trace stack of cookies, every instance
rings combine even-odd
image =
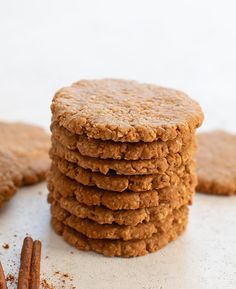
[[[53,228],[69,243],[82,250],[92,250],[108,256],[116,256],[129,257],[142,255],[156,251],[164,246],[181,234],[186,227],[188,219],[188,207],[191,203],[196,183],[195,167],[193,157],[195,150],[195,129],[201,125],[203,118],[203,114],[198,104],[182,92],[147,84],[142,84],[132,81],[107,79],[101,80],[80,81],[57,92],[53,100],[51,108],[52,112],[52,144],[50,153],[52,164],[48,179],[49,195],[48,199],[51,204],[52,222]]]

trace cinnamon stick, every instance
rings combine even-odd
[[[39,240],[35,240],[33,244],[33,249],[31,265],[31,272],[30,289],[39,289],[40,287],[40,270],[41,252],[41,243]]]
[[[31,264],[32,255],[33,247],[33,241],[31,237],[26,237],[24,240],[22,249],[21,254],[21,262],[19,274],[18,279],[18,284],[17,288],[20,289],[29,289],[30,278]]]
[[[7,289],[7,285],[5,276],[3,268],[1,262],[0,263],[0,289]]]

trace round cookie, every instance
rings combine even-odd
[[[178,216],[186,215],[188,211],[187,205],[178,209],[174,209],[167,217],[161,220],[141,223],[135,226],[131,226],[112,224],[104,224],[102,225],[88,219],[82,219],[75,216],[64,210],[59,206],[52,204],[51,207],[51,212],[53,217],[58,218],[58,216],[63,216],[64,213],[66,217],[61,220],[66,225],[72,228],[81,233],[89,238],[94,239],[121,239],[125,240],[140,239],[150,238],[154,234],[158,232],[165,232],[170,229],[174,219]]]
[[[140,223],[147,222],[151,221],[154,215],[158,216],[157,218],[161,219],[165,215],[166,211],[170,212],[171,210],[170,206],[164,208],[162,206],[157,209],[148,208],[146,209],[129,210],[119,211],[114,211],[100,207],[89,207],[80,203],[73,199],[57,198],[53,193],[53,200],[52,204],[58,203],[57,205],[76,217],[84,219],[87,218],[100,224],[110,224],[115,223],[119,225],[124,225],[135,226]]]
[[[72,163],[60,158],[54,156],[52,162],[53,166],[57,167],[60,172],[82,184],[88,186],[95,186],[101,189],[122,192],[126,190],[129,190],[137,192],[163,188],[175,185],[180,183],[181,180],[184,184],[186,177],[188,180],[191,175],[195,180],[195,165],[193,161],[183,165],[174,171],[172,170],[168,170],[164,173],[160,174],[145,175],[129,176],[117,175],[113,173],[110,173],[106,175],[88,170],[82,168]]]
[[[232,195],[236,193],[236,135],[231,134],[223,131],[214,131],[198,134],[198,143],[199,143],[196,157],[197,161],[197,168],[198,182],[197,191],[210,194],[225,195]]]
[[[44,130],[36,126],[20,123],[12,123],[0,122],[0,206],[14,194],[18,188],[24,185],[28,185],[33,184],[44,179],[49,168],[50,162],[48,154],[50,143],[50,137]]]
[[[139,142],[137,141],[151,142],[160,139],[164,141],[175,139],[179,135],[188,134],[201,125],[203,118],[203,114],[198,104],[182,92],[171,89],[164,88],[149,84],[143,84],[133,81],[110,79],[102,80],[82,80],[58,91],[54,97],[51,107],[53,117],[53,121],[57,121],[59,125],[64,127],[73,133],[81,135],[85,134],[90,138],[123,142]]]
[[[71,179],[60,173],[60,172],[56,167],[52,167],[49,175],[47,180],[48,184],[48,190],[54,192],[59,193],[63,196],[66,197],[75,195],[77,200],[81,203],[85,204],[89,206],[95,205],[98,206],[104,206],[112,210],[120,210],[135,209],[158,206],[159,202],[159,192],[156,190],[140,192],[125,191],[121,193],[119,192],[103,190],[94,186],[85,186]]]
[[[69,131],[58,124],[55,122],[51,124],[52,137],[64,146],[71,150],[78,150],[81,155],[96,158],[106,159],[129,160],[143,160],[155,158],[165,158],[169,154],[174,154],[180,152],[183,146],[192,142],[194,138],[193,134],[178,135],[176,139],[172,140],[168,140],[165,142],[160,140],[149,143],[142,142],[132,143],[124,142],[104,141],[97,139],[93,139],[89,138],[85,135],[74,134]]]
[[[159,159],[141,160],[131,161],[123,160],[101,159],[93,158],[81,155],[78,150],[70,150],[65,147],[53,138],[52,139],[52,146],[50,152],[51,159],[55,156],[68,160],[69,161],[75,163],[79,166],[85,169],[89,169],[93,172],[99,172],[105,175],[112,171],[119,175],[134,175],[155,174],[164,172],[168,169],[174,169],[179,167],[183,164],[185,164],[188,160],[192,159],[193,153],[195,150],[195,143],[190,144],[186,147],[183,147],[183,149],[180,153],[166,155],[166,158]]]
[[[15,159],[17,163],[20,168],[20,172],[22,175],[22,185],[27,185],[35,183],[44,179],[47,171],[49,167],[50,161],[48,155],[50,144],[50,138],[48,134],[40,127],[23,123],[10,123],[0,122],[0,149],[12,155]]]
[[[75,197],[77,201],[88,206],[101,206],[106,207],[112,210],[131,210],[143,208],[155,207],[163,203],[167,203],[171,202],[174,206],[178,206],[182,196],[186,196],[181,192],[188,190],[189,192],[193,192],[196,184],[195,181],[195,177],[189,176],[189,180],[187,182],[176,187],[167,187],[162,189],[156,190],[137,192],[127,191],[121,192],[107,191],[94,187],[84,186],[60,173],[60,172],[56,167],[52,167],[48,176],[48,187],[49,191],[64,198]],[[50,200],[51,195],[49,195],[49,202]]]
[[[19,166],[18,166],[16,161],[8,152],[0,150],[0,208],[2,207],[3,203],[11,198],[15,193],[17,189],[22,183],[22,175],[21,175]]]
[[[170,242],[174,240],[183,233],[186,228],[188,220],[187,216],[184,216],[174,220],[172,226],[168,232],[161,232],[154,234],[151,238],[140,240],[131,240],[127,241],[119,240],[97,239],[90,239],[78,232],[68,226],[64,225],[61,221],[55,218],[52,218],[51,222],[54,229],[58,234],[63,235],[64,240],[75,247],[80,250],[90,251],[94,251],[103,255],[111,257],[115,256],[120,257],[133,257],[146,255],[146,254],[157,251],[166,245]]]
[[[98,206],[88,206],[83,204],[79,202],[73,197],[63,197],[58,193],[50,192],[50,202],[55,205],[58,205],[65,210],[76,217],[84,219],[87,218],[100,224],[110,224],[115,223],[121,225],[126,225],[135,226],[140,223],[145,222],[156,221],[160,221],[165,218],[175,209],[182,207],[183,205],[187,205],[191,204],[193,192],[185,188],[177,195],[181,195],[178,201],[174,200],[169,202],[160,202],[158,206],[133,210],[118,210],[114,211],[104,207]]]

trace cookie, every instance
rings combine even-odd
[[[149,84],[143,84],[133,81],[109,79],[101,80],[82,80],[58,91],[54,97],[51,107],[53,116],[53,120],[73,133],[81,135],[85,134],[90,138],[123,142],[139,142],[137,141],[151,142],[160,139],[163,141],[174,139],[179,135],[188,134],[201,125],[203,118],[203,114],[198,104],[182,92],[171,89],[164,88]]]
[[[183,205],[187,205],[191,204],[193,192],[186,188],[183,188],[180,192],[175,194],[180,198],[174,198],[168,202],[165,200],[160,202],[158,206],[133,210],[118,210],[114,211],[104,207],[98,206],[88,206],[81,203],[76,200],[74,196],[68,197],[64,197],[58,193],[54,192],[50,192],[50,202],[55,205],[57,205],[56,202],[63,209],[67,211],[71,214],[79,218],[83,219],[87,218],[100,224],[110,224],[115,223],[120,225],[124,225],[135,226],[140,223],[145,222],[155,221],[160,221],[165,218],[175,209],[182,207]]]
[[[22,176],[20,172],[20,168],[17,163],[15,159],[8,153],[0,149],[0,208],[2,207],[3,203],[11,198],[15,193],[17,189],[22,183]]]
[[[153,218],[151,217],[158,214],[157,218],[161,219],[165,214],[166,211],[170,212],[171,210],[170,206],[165,206],[157,207],[153,210],[150,208],[144,209],[130,210],[118,211],[114,211],[101,207],[90,207],[80,203],[72,198],[59,198],[59,195],[55,196],[53,193],[53,200],[52,204],[55,205],[55,200],[57,200],[59,206],[71,214],[79,218],[85,219],[86,218],[96,222],[100,224],[110,224],[115,223],[119,225],[125,225],[134,226],[145,221],[148,222]]]
[[[14,194],[18,187],[33,184],[44,179],[49,168],[50,162],[48,154],[50,143],[50,137],[44,130],[36,126],[20,123],[10,123],[0,122],[0,206],[6,200],[7,200]]]
[[[50,161],[48,157],[48,153],[50,145],[50,137],[42,128],[32,125],[21,123],[10,123],[0,122],[0,148],[5,151],[12,155],[16,160],[21,169],[22,179],[23,177],[22,184],[27,185],[35,183],[44,179],[47,171],[49,167]]]
[[[170,229],[166,232],[159,232],[154,234],[151,238],[140,240],[132,240],[126,241],[120,240],[98,239],[90,239],[73,229],[68,226],[64,225],[62,222],[55,218],[52,218],[51,222],[54,229],[58,234],[63,235],[64,240],[73,246],[80,250],[89,251],[94,251],[103,255],[111,257],[115,256],[120,257],[133,257],[146,255],[146,254],[157,251],[166,245],[170,242],[175,240],[178,236],[182,234],[186,228],[188,219],[185,215],[184,217],[174,220]]]
[[[89,238],[94,239],[121,239],[125,240],[150,238],[154,234],[158,232],[166,232],[171,227],[172,223],[175,218],[179,218],[183,216],[187,216],[188,212],[187,206],[184,206],[178,209],[175,209],[165,218],[161,220],[141,223],[135,226],[129,226],[113,224],[104,224],[102,225],[98,223],[88,219],[82,219],[68,213],[65,218],[59,220],[66,225],[72,228],[81,233]],[[52,204],[51,209],[52,216],[59,219],[58,215],[60,216],[68,212],[64,210],[58,205]]]
[[[78,150],[70,150],[65,147],[53,138],[52,139],[52,146],[50,152],[51,159],[55,156],[68,160],[69,161],[75,163],[79,166],[85,169],[89,169],[93,172],[99,172],[105,175],[112,171],[119,175],[136,175],[153,174],[165,172],[168,169],[173,169],[179,167],[183,164],[185,164],[188,160],[192,159],[193,153],[195,150],[195,143],[190,144],[179,153],[167,155],[166,158],[159,159],[143,160],[129,161],[125,160],[121,160],[103,159],[93,158],[81,155]]]
[[[85,186],[71,179],[60,173],[60,172],[56,167],[52,167],[48,176],[48,187],[49,191],[60,195],[64,198],[71,197],[75,197],[77,201],[83,204],[90,206],[101,206],[106,207],[112,210],[131,210],[143,208],[156,207],[162,202],[166,203],[171,202],[174,206],[178,206],[178,203],[181,198],[183,188],[184,186],[184,190],[189,189],[189,191],[194,191],[196,180],[195,176],[189,175],[189,180],[185,179],[186,182],[180,185],[180,188],[170,187],[165,188],[157,190],[156,189],[148,191],[137,192],[127,191],[121,192],[107,191],[94,187]]]
[[[221,195],[232,195],[236,193],[236,135],[231,134],[223,131],[214,131],[210,132],[202,133],[198,135],[198,143],[199,141],[198,149],[196,157],[197,161],[197,168],[198,182],[197,191],[205,193]]]
[[[168,170],[164,173],[160,174],[146,175],[129,176],[117,175],[113,173],[109,173],[105,175],[87,170],[80,167],[75,164],[54,156],[53,159],[52,164],[59,169],[60,172],[82,184],[88,186],[95,186],[101,189],[122,192],[126,190],[136,191],[137,192],[163,188],[176,185],[181,181],[185,182],[185,178],[189,178],[189,175],[195,176],[195,166],[193,161],[191,161],[187,164],[183,165],[174,171],[172,170]]]
[[[81,155],[96,158],[106,159],[129,160],[145,160],[155,158],[164,158],[170,154],[175,154],[181,151],[182,147],[187,144],[192,143],[194,138],[193,134],[185,134],[181,136],[179,134],[175,140],[169,140],[165,142],[160,140],[149,143],[141,142],[134,143],[122,142],[106,141],[102,141],[98,139],[93,139],[89,138],[85,135],[74,134],[69,131],[61,126],[57,122],[53,122],[51,126],[52,135],[57,141],[66,147],[71,150],[78,150]]]
[[[94,187],[85,186],[71,179],[60,173],[60,171],[56,167],[52,167],[50,171],[47,181],[49,190],[56,193],[60,193],[64,197],[66,197],[75,195],[77,200],[81,203],[85,204],[89,206],[93,205],[100,206],[104,206],[112,210],[136,209],[150,207],[158,206],[159,200],[158,191],[156,190],[141,192],[124,191],[122,194],[120,192],[108,191],[104,190]]]

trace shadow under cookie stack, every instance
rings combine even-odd
[[[130,257],[144,255],[158,250],[176,238],[185,230],[188,220],[188,207],[191,203],[196,184],[195,165],[193,159],[195,148],[195,129],[201,125],[203,118],[202,111],[197,103],[181,92],[156,86],[132,81],[106,79],[100,80],[80,81],[57,92],[53,100],[51,108],[52,112],[52,144],[50,152],[52,164],[48,179],[49,194],[48,199],[51,204],[52,225],[56,232],[62,235],[67,242],[82,250],[91,250],[109,256]]]

